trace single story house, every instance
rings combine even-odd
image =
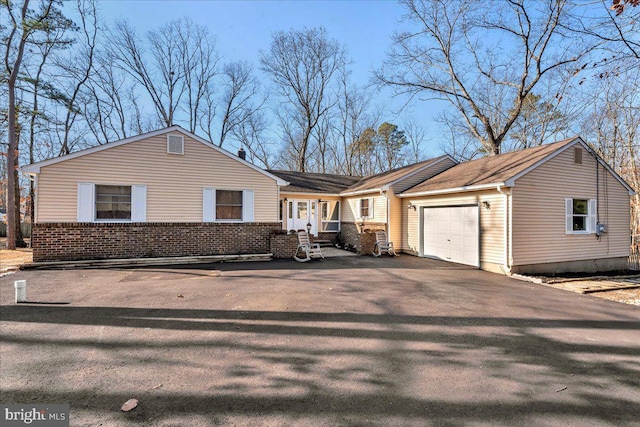
[[[171,127],[23,167],[22,171],[36,181],[36,205],[33,244],[35,261],[54,260],[275,252],[272,242],[277,231],[309,228],[318,239],[341,240],[356,247],[366,230],[385,229],[391,239],[404,253],[447,260],[507,274],[517,272],[595,271],[626,268],[629,253],[630,219],[629,195],[634,191],[578,137],[517,152],[460,163],[446,155],[369,177],[263,170],[177,126]]]

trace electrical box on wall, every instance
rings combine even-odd
[[[596,235],[599,236],[603,235],[604,234],[608,231],[607,230],[606,224],[602,223],[597,223],[596,226]]]

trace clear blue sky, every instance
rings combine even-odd
[[[346,46],[353,61],[353,76],[357,83],[364,83],[368,80],[370,67],[379,65],[390,42],[390,38],[402,13],[402,8],[394,1],[241,1],[189,1],[149,0],[145,1],[104,0],[99,4],[107,24],[118,18],[125,18],[139,31],[146,31],[173,19],[188,16],[198,24],[206,26],[217,37],[219,53],[227,60],[247,60],[258,64],[258,51],[269,49],[271,32],[295,28],[324,26],[330,35]]]
[[[127,19],[140,34],[172,20],[186,16],[198,24],[206,26],[217,39],[217,49],[223,61],[246,60],[259,67],[259,52],[269,50],[272,32],[296,28],[324,26],[330,37],[337,39],[346,47],[352,62],[351,68],[353,82],[360,86],[369,83],[371,69],[380,65],[391,42],[391,37],[404,12],[402,7],[397,2],[389,0],[348,0],[280,1],[216,1],[210,0],[190,1],[150,0],[101,0],[100,5],[103,22],[108,25],[117,19]],[[384,90],[375,101],[385,107],[386,113],[382,120],[402,124],[403,118],[413,117],[420,120],[423,127],[433,130],[432,120],[435,115],[434,104],[416,103],[414,112],[406,109],[398,115],[399,108],[406,100],[392,98],[390,90]],[[433,139],[423,149],[428,155],[440,151]]]

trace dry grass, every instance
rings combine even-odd
[[[627,304],[637,305],[640,306],[640,289],[628,289],[626,290],[620,290],[612,291],[598,292],[590,294],[592,296],[615,301]]]
[[[14,250],[0,249],[0,271],[4,271],[12,269],[17,268],[23,264],[32,262],[32,249],[20,249]]]

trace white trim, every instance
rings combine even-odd
[[[254,222],[255,204],[254,201],[254,189],[247,189],[242,191],[243,206],[242,207],[242,222]]]
[[[34,187],[35,185],[34,195],[35,199],[33,204],[34,206],[34,213],[33,217],[34,219],[34,223],[38,223],[39,222],[38,218],[39,218],[38,214],[39,200],[39,188],[38,181],[39,175],[35,175],[34,178]]]
[[[343,197],[355,196],[370,193],[378,193],[383,189],[381,188],[377,188],[375,189],[371,189],[355,191],[355,192],[344,193],[340,193],[340,196]]]
[[[77,215],[76,220],[80,223],[84,223],[95,222],[95,183],[91,182],[77,182]]]
[[[290,184],[288,182],[254,165],[219,147],[188,131],[177,125],[172,126],[132,137],[83,150],[63,156],[31,164],[23,167],[19,170],[24,174],[35,174],[40,173],[41,168],[47,166],[80,157],[97,152],[116,147],[140,140],[174,132],[178,132],[193,139],[214,150],[258,172],[265,176],[274,180],[280,186],[285,186]]]
[[[572,198],[565,198],[565,235],[584,235],[595,234],[597,225],[596,220],[597,204],[597,200],[583,197],[576,197]],[[585,230],[573,230],[573,217],[576,216],[573,212],[573,200],[587,200],[587,215],[578,215],[585,217]]]
[[[147,185],[135,184],[131,186],[131,222],[147,222]]]
[[[211,187],[203,187],[203,222],[214,222],[215,218],[215,189]]]
[[[492,189],[496,189],[497,186],[506,187],[510,187],[503,182],[496,182],[498,183],[475,185],[462,187],[441,189],[439,190],[432,190],[414,193],[402,193],[395,196],[402,198],[417,197],[431,195],[435,195],[452,193],[465,192]]]

